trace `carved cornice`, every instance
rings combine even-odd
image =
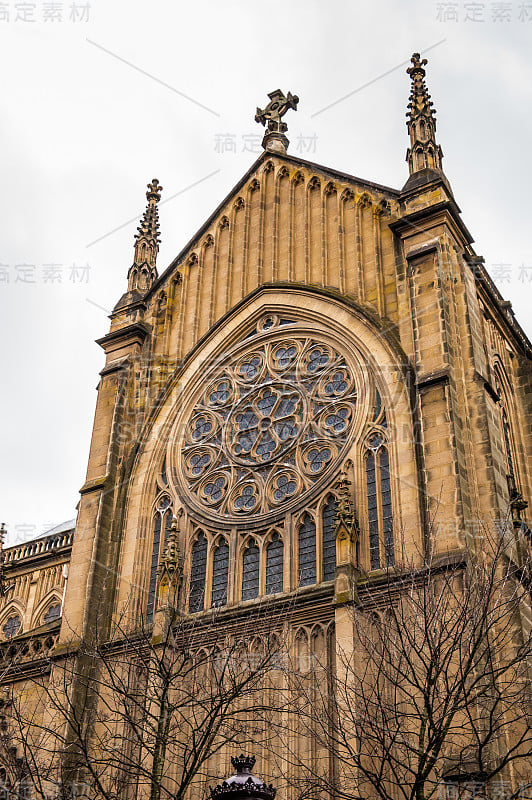
[[[137,322],[112,331],[105,336],[95,341],[102,347],[106,353],[125,347],[136,345],[142,345],[146,338],[151,332],[151,328],[147,323],[141,322]]]

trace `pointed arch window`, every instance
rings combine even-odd
[[[389,567],[394,565],[393,517],[389,463],[389,455],[381,433],[374,433],[369,442],[369,447],[366,457],[366,474],[370,569],[378,569],[384,566]]]
[[[304,516],[298,532],[298,556],[299,578],[299,586],[311,585],[316,583],[316,526],[311,516],[308,513]]]
[[[511,502],[520,496],[519,461],[516,457],[518,453],[515,438],[516,429],[515,424],[515,410],[510,401],[511,396],[510,387],[507,376],[501,364],[497,364],[495,368],[497,393],[499,398],[499,423],[502,436],[505,459],[506,475]]]
[[[502,420],[502,426],[507,462],[508,474],[513,478],[515,478],[515,472],[514,461],[511,442],[511,436],[510,423],[509,423],[505,407],[502,406],[501,416]]]
[[[6,639],[7,638],[11,638],[21,631],[22,624],[21,619],[19,615],[10,616],[3,626],[2,631]]]
[[[337,502],[334,496],[330,495],[322,510],[322,541],[323,575],[323,580],[328,581],[333,580],[335,575],[336,559],[336,526]]]
[[[214,550],[213,559],[212,590],[211,605],[214,607],[220,607],[226,605],[227,601],[228,579],[229,553],[229,548],[227,542],[223,538]]]
[[[259,591],[259,562],[260,558],[259,549],[254,540],[250,540],[243,554],[242,591],[242,600],[246,600],[258,597]]]
[[[283,572],[284,550],[283,542],[278,533],[274,533],[266,549],[266,595],[274,594],[283,591]]]
[[[190,582],[189,595],[189,611],[192,613],[203,610],[204,606],[204,600],[206,573],[207,553],[207,540],[203,532],[200,533],[194,544],[192,549]]]
[[[49,607],[43,617],[43,622],[46,623],[53,621],[61,617],[61,602],[51,604]]]
[[[146,622],[149,624],[153,622],[154,615],[157,583],[157,572],[161,550],[162,540],[166,541],[166,538],[170,529],[172,518],[171,498],[167,495],[164,495],[158,500],[155,514],[153,534],[152,554],[150,568],[150,574],[146,615]]]

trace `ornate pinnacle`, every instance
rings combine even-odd
[[[7,532],[6,530],[5,523],[1,523],[0,528],[0,597],[3,597],[14,588],[15,583],[6,584],[5,579],[4,564],[5,560],[4,549],[4,538]]]
[[[414,53],[411,58],[412,66],[408,68],[407,72],[410,76],[412,83],[408,106],[407,118],[407,127],[409,131],[411,145],[407,152],[407,158],[410,174],[425,169],[430,169],[442,171],[442,162],[443,154],[435,139],[436,119],[432,101],[424,80],[426,73],[424,67],[427,63],[427,59],[420,59],[420,53]]]
[[[349,532],[355,528],[355,516],[351,496],[351,482],[344,471],[337,485],[338,500],[337,513],[337,521],[339,525],[342,523]]]
[[[166,546],[161,561],[161,574],[168,573],[171,577],[178,570],[180,563],[178,540],[179,529],[178,528],[178,521],[176,516],[173,516],[166,542]]]
[[[263,109],[257,108],[255,117],[255,121],[267,127],[262,143],[264,149],[275,152],[286,153],[289,141],[285,134],[288,128],[286,124],[281,120],[289,109],[297,110],[299,99],[296,95],[292,95],[289,91],[286,97],[281,90],[276,90],[268,94],[271,102]]]
[[[160,591],[159,602],[160,607],[166,606],[167,609],[171,609],[173,614],[177,613],[182,575],[180,554],[179,551],[179,536],[178,521],[175,515],[173,515],[170,528],[167,534],[165,547],[158,570]]]
[[[146,194],[148,203],[135,236],[135,245],[134,262],[128,273],[128,291],[137,291],[144,293],[150,288],[157,276],[156,261],[160,243],[159,232],[158,203],[163,188],[155,177],[147,186],[148,190]]]

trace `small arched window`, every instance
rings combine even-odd
[[[331,495],[324,506],[322,512],[322,542],[323,564],[323,580],[328,581],[333,580],[335,575],[336,559],[336,526],[337,504],[335,497]]]
[[[375,433],[369,441],[369,448],[366,458],[366,474],[370,569],[378,569],[384,566],[389,567],[394,565],[393,516],[388,452],[381,434]]]
[[[150,575],[146,616],[146,620],[148,624],[153,622],[157,582],[157,571],[160,557],[160,553],[170,529],[172,519],[171,498],[167,495],[163,495],[158,501],[155,514],[151,564],[150,565]],[[164,542],[162,542],[163,536],[164,529]]]
[[[190,584],[189,593],[189,611],[192,613],[203,610],[204,606],[204,600],[206,573],[207,551],[207,539],[201,531],[192,548]]]
[[[211,604],[214,607],[220,607],[226,605],[227,601],[228,577],[229,555],[229,546],[223,538],[216,547],[214,551],[213,560],[212,591]]]
[[[307,513],[303,518],[298,534],[298,548],[299,586],[311,585],[316,583],[316,526],[311,516]]]
[[[508,472],[508,475],[515,478],[515,472],[514,461],[511,442],[511,435],[510,426],[505,408],[502,406],[501,412],[502,426],[505,448]]]
[[[45,613],[43,618],[43,622],[46,623],[51,622],[57,619],[61,616],[61,603],[55,603],[50,605]]]
[[[274,594],[283,591],[283,563],[284,549],[283,542],[278,533],[274,533],[266,549],[266,595]]]
[[[3,626],[2,630],[5,637],[10,638],[14,637],[16,634],[20,632],[22,624],[21,619],[19,615],[11,615],[8,619]]]
[[[259,549],[254,540],[250,540],[244,552],[242,566],[243,570],[242,575],[242,601],[258,597],[259,592]]]

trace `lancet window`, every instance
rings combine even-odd
[[[506,473],[511,494],[520,491],[519,466],[515,444],[515,410],[512,406],[510,390],[506,374],[501,364],[496,365],[497,385],[497,392],[499,397],[500,421],[506,465]]]
[[[207,553],[208,548],[206,536],[201,531],[192,547],[190,575],[189,602],[189,612],[195,612],[203,610],[204,606],[204,597],[206,577]]]
[[[212,588],[211,605],[215,607],[225,606],[227,602],[228,580],[229,556],[229,548],[225,539],[221,539],[215,548],[213,556]]]
[[[283,591],[283,573],[284,549],[283,542],[278,533],[275,532],[266,548],[266,595],[277,593]]]
[[[379,432],[375,432],[369,439],[365,462],[369,542],[369,560],[371,569],[393,566],[394,562],[393,517],[389,463],[389,456],[383,435]]]
[[[172,503],[170,497],[166,494],[164,494],[157,499],[153,528],[153,534],[152,555],[151,559],[146,618],[148,624],[152,622],[154,617],[157,581],[157,572],[161,551],[171,526],[172,516]]]
[[[335,497],[330,495],[322,511],[322,550],[323,572],[323,580],[328,581],[333,580],[335,575],[336,559],[336,525],[337,503]]]
[[[299,586],[305,586],[316,583],[316,526],[314,521],[311,516],[307,513],[303,518],[298,530],[298,546]]]
[[[243,554],[242,591],[242,601],[258,597],[259,592],[259,579],[260,557],[259,549],[254,540],[250,540]]]

